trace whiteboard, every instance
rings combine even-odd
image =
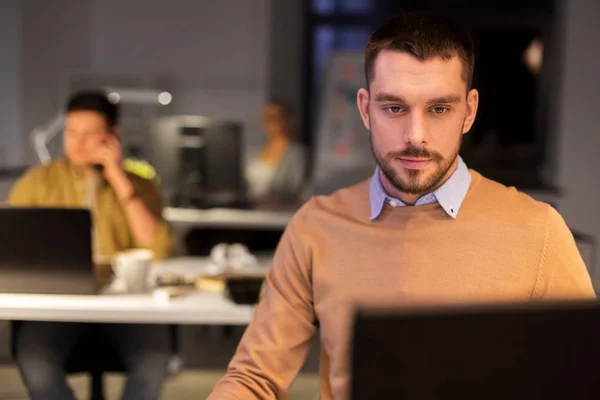
[[[360,52],[333,52],[329,58],[319,104],[314,168],[312,184],[312,194],[328,194],[340,188],[357,183],[371,176],[375,167],[375,162],[371,150],[369,132],[364,126],[358,110],[356,100],[357,92],[361,87],[365,87],[364,68],[364,54]]]

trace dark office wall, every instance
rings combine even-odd
[[[6,0],[0,2],[0,121],[2,121],[0,132],[0,167],[12,167],[20,164],[22,156],[21,139],[19,133],[21,129],[21,105],[22,101],[21,78],[21,33],[22,9],[20,0]]]
[[[559,209],[571,227],[593,235],[600,241],[600,184],[598,178],[600,174],[600,114],[597,107],[600,90],[600,81],[597,76],[600,69],[600,53],[597,44],[600,39],[600,26],[597,21],[600,14],[600,2],[581,0],[571,0],[563,3],[560,12],[563,24],[562,64],[561,68],[563,75],[560,81],[559,102],[557,109],[558,139],[557,143],[558,163],[558,181],[565,194],[559,202]],[[596,273],[595,281],[600,284],[600,273]],[[595,267],[596,271],[600,272],[600,264],[597,260]]]
[[[23,148],[23,162],[28,163],[35,161],[27,139],[27,134],[38,125],[44,124],[59,111],[59,99],[62,99],[66,81],[70,75],[76,71],[85,71],[89,69],[91,50],[88,45],[90,40],[91,0],[55,0],[51,1],[21,0],[22,19],[21,24],[21,82],[22,98],[21,141]]]
[[[270,53],[269,32],[271,0],[228,0],[210,1],[176,0],[167,2],[136,0],[92,0],[70,1],[9,0],[0,2],[0,38],[1,81],[0,104],[12,104],[12,109],[3,107],[1,114],[7,122],[0,132],[1,140],[11,143],[11,152],[3,146],[0,152],[0,168],[8,162],[19,165],[36,162],[25,135],[36,126],[46,123],[62,106],[74,77],[98,76],[111,77],[127,82],[127,78],[150,85],[162,80],[169,82],[167,89],[173,91],[174,101],[168,112],[179,114],[192,114],[242,120],[247,128],[250,147],[261,138],[259,114],[260,107],[267,97]]]
[[[260,108],[266,97],[269,56],[269,0],[228,0],[210,1],[179,0],[166,2],[139,0],[95,0],[92,40],[92,71],[104,74],[125,75],[133,73],[149,81],[156,77],[166,77],[173,85],[173,112],[179,114],[205,115],[219,118],[242,120],[245,126],[250,147],[260,138],[259,114]]]

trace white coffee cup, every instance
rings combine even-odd
[[[117,254],[113,259],[113,270],[115,274],[116,286],[121,287],[128,293],[141,293],[146,292],[150,289],[149,278],[152,264],[153,252],[146,249],[133,249]]]

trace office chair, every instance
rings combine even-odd
[[[87,373],[90,377],[90,400],[105,400],[104,390],[103,373],[110,372],[124,373],[126,370],[124,365],[118,356],[115,350],[108,341],[101,338],[91,331],[91,333],[85,336],[76,345],[66,363],[65,370],[66,374]],[[172,354],[172,359],[169,366],[169,375],[173,375],[178,372],[182,367],[180,359],[178,356],[178,331],[176,325],[170,325],[169,330],[170,342]],[[16,358],[16,337],[21,321],[13,321],[12,332],[12,348],[13,358]]]

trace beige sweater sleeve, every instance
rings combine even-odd
[[[560,214],[553,207],[548,207],[548,215],[545,230],[545,238],[540,261],[538,276],[534,291],[533,298],[544,299],[575,299],[596,298],[588,271],[581,257],[572,234]]]
[[[292,220],[284,233],[276,251],[273,265],[267,277],[265,292],[257,308],[255,316],[244,335],[224,377],[218,382],[209,398],[210,400],[253,399],[279,399],[285,396],[292,381],[300,369],[308,351],[316,328],[316,319],[313,306],[310,250],[303,238],[306,228],[306,205]]]

